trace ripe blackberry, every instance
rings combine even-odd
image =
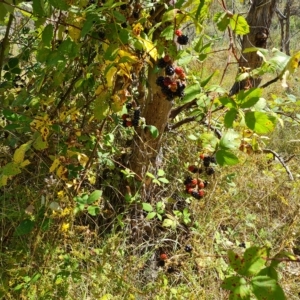
[[[137,127],[139,124],[139,120],[137,119],[133,119],[132,122],[132,126]]]
[[[185,89],[186,85],[183,83],[179,81],[177,81],[177,89],[181,91],[183,91]]]
[[[191,252],[193,249],[191,245],[186,245],[184,249],[186,252]]]
[[[134,119],[139,119],[140,117],[140,111],[141,110],[137,109],[134,111]]]
[[[163,76],[159,76],[156,80],[156,84],[161,87],[165,86],[164,85],[164,81],[165,77]]]
[[[164,267],[165,265],[165,261],[163,260],[159,260],[157,264],[159,265],[157,266]]]
[[[126,105],[127,110],[133,109],[132,108],[132,102],[128,102]]]
[[[211,157],[209,156],[205,156],[203,159],[203,164],[205,167],[209,167],[211,161]]]
[[[121,10],[126,10],[127,6],[127,4],[124,4],[120,5]]]
[[[174,76],[175,71],[173,67],[174,66],[169,65],[165,67],[165,71],[166,75],[172,76],[173,74]]]
[[[210,159],[211,163],[212,163],[216,164],[216,160],[215,156],[211,156]]]
[[[202,198],[201,197],[198,193],[197,191],[193,191],[191,194],[194,198],[198,200]]]
[[[176,272],[175,271],[175,270],[173,266],[170,266],[167,268],[167,272],[170,273]]]
[[[206,168],[206,174],[209,175],[213,175],[215,172],[214,168],[210,167]]]
[[[139,11],[134,11],[133,14],[133,16],[135,19],[139,19],[140,13],[139,15]]]
[[[170,77],[165,77],[164,80],[164,85],[168,87],[168,86],[172,84],[172,81]]]
[[[178,98],[183,98],[185,94],[184,91],[177,90],[176,92],[176,96],[180,97]]]
[[[165,58],[160,58],[159,60],[158,58],[157,65],[159,68],[164,68],[169,64],[163,59]]]
[[[191,176],[187,176],[184,182],[185,185],[190,184],[192,181],[193,180]]]
[[[239,247],[246,248],[246,246],[245,242],[243,242],[239,244]]]
[[[127,28],[127,26],[128,26],[126,22],[125,22],[121,24],[122,29],[123,28]]]
[[[188,40],[189,40],[188,36],[184,35],[179,35],[181,36],[178,36],[177,40],[178,44],[182,45],[186,45],[188,44]]]

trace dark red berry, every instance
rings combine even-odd
[[[160,259],[163,260],[167,260],[168,258],[168,257],[166,253],[161,253],[160,255]]]
[[[179,29],[175,31],[175,33],[177,36],[181,36],[182,35],[182,31]]]

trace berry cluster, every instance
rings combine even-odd
[[[205,193],[205,191],[203,190],[207,185],[208,183],[205,179],[204,181],[200,179],[190,177],[189,175],[185,180],[184,183],[186,188],[186,192],[196,199],[198,199],[198,200],[204,197]]]
[[[139,126],[140,114],[140,109],[138,108],[133,109],[133,105],[131,102],[128,102],[126,105],[126,106],[128,113],[122,115],[123,122],[123,126],[125,127],[129,127],[133,126],[135,127]],[[133,110],[133,113],[129,114],[130,110],[131,111]]]
[[[177,43],[181,45],[187,45],[189,40],[188,36],[184,35],[183,35],[181,30],[176,30],[175,33],[177,36]]]
[[[165,55],[164,57],[159,59],[157,62],[157,67],[164,69],[166,76],[159,76],[156,81],[156,84],[161,87],[161,90],[164,95],[166,95],[166,99],[170,101],[177,97],[182,98],[184,95],[184,90],[186,86],[185,81],[186,76],[183,69],[180,67],[172,65],[172,61],[169,55]]]
[[[213,175],[215,172],[214,168],[210,166],[211,163],[216,164],[216,160],[214,156],[210,156],[202,154],[200,154],[200,159],[202,159],[203,163],[203,165],[205,169],[207,175]]]

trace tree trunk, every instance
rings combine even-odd
[[[242,40],[242,51],[247,48],[253,47],[266,48],[272,18],[274,14],[278,0],[253,0],[248,15],[246,19],[250,27],[250,33],[244,36]],[[262,63],[262,59],[254,51],[249,53],[243,53],[239,60],[239,68],[250,68],[251,70],[259,67]],[[237,93],[241,90],[246,89],[253,87],[257,87],[261,83],[261,78],[250,78],[250,79],[235,83],[231,89],[230,94],[233,95]]]

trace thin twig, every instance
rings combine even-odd
[[[282,157],[277,153],[274,151],[270,149],[263,149],[262,151],[265,153],[270,153],[274,155],[279,161],[285,169],[287,173],[290,180],[293,181],[294,181],[293,175],[292,174],[289,168],[286,164]]]

